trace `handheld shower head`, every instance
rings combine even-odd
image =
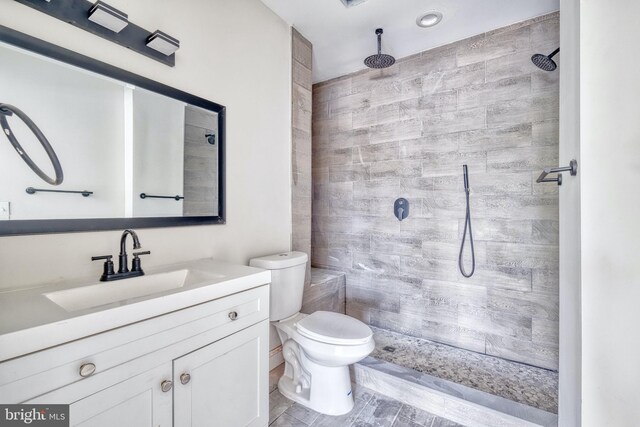
[[[395,63],[395,59],[393,56],[381,53],[381,37],[383,33],[383,28],[379,28],[374,32],[377,36],[378,49],[378,53],[370,56],[365,59],[364,63],[367,67],[375,69],[380,69],[387,68],[391,66]]]
[[[545,71],[552,71],[556,70],[557,66],[556,62],[552,58],[561,50],[558,48],[549,55],[536,54],[531,57],[532,62],[539,68]]]

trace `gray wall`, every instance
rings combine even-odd
[[[312,80],[312,45],[296,30],[292,28],[292,250],[304,252],[311,256],[311,203],[312,199],[311,178],[311,158]],[[305,284],[305,291],[309,289],[310,283],[310,263],[308,263]]]
[[[542,168],[558,164],[558,73],[539,72],[529,61],[534,52],[551,52],[559,44],[559,15],[553,14],[405,58],[387,70],[367,70],[313,86],[313,264],[347,272],[347,313],[376,326],[538,366],[558,369],[558,188],[553,184],[534,183]],[[472,279],[464,279],[457,270],[457,257],[465,209],[461,170],[464,163],[469,164],[477,270]],[[411,217],[400,223],[393,215],[392,205],[396,197],[406,197],[411,203]]]

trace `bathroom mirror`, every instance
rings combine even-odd
[[[224,223],[224,178],[225,108],[220,105],[100,62],[4,27],[0,27],[0,201],[0,235],[24,234]]]

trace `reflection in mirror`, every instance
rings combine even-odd
[[[9,207],[10,214],[0,215],[0,220],[127,218],[206,216],[219,216],[219,144],[218,113],[8,45],[0,44],[0,103],[15,106],[31,118],[46,137],[64,170],[64,181],[57,186],[45,181],[17,155],[8,135],[0,135],[0,203]],[[54,163],[33,131],[16,114],[4,116],[13,134],[36,166],[49,177],[55,177]]]

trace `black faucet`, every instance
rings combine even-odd
[[[140,256],[150,254],[150,251],[148,251],[133,253],[132,267],[129,271],[128,264],[128,257],[126,251],[126,240],[128,235],[131,235],[133,242],[133,249],[140,249],[141,245],[138,237],[135,231],[128,229],[122,233],[120,242],[119,265],[118,272],[114,272],[114,265],[112,260],[113,256],[111,255],[99,256],[92,257],[92,261],[105,259],[103,274],[100,279],[100,281],[110,281],[145,275],[143,269],[142,271]]]

